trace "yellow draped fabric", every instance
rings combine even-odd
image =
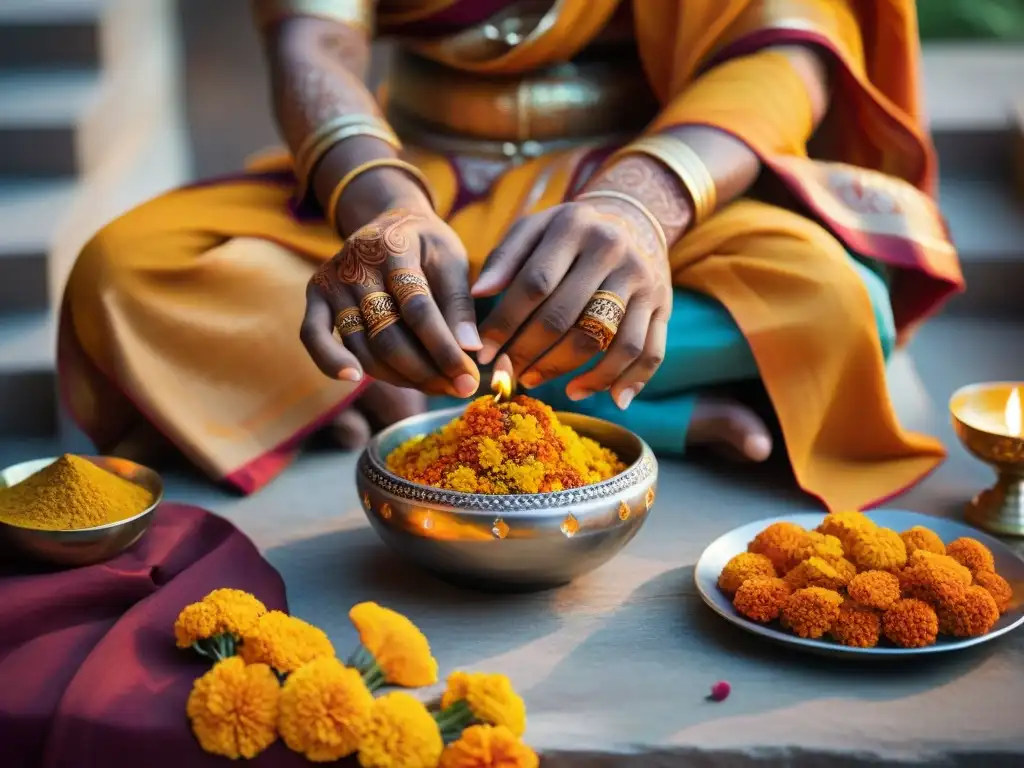
[[[781,425],[793,469],[800,486],[833,509],[865,506],[899,492],[936,466],[944,454],[938,442],[900,429],[886,392],[882,354],[867,293],[849,263],[843,243],[900,269],[893,302],[902,327],[909,327],[959,284],[959,270],[927,192],[935,167],[916,104],[914,14],[911,0],[883,0],[843,3],[820,0],[634,0],[633,11],[640,53],[653,89],[665,106],[653,129],[693,123],[717,126],[745,140],[808,207],[797,212],[744,198],[728,206],[683,238],[670,254],[675,284],[714,296],[731,312],[749,342]],[[61,337],[62,380],[72,412],[95,439],[113,441],[142,413],[206,471],[248,492],[268,481],[289,459],[295,440],[349,401],[350,386],[321,377],[296,339],[305,282],[317,264],[335,254],[340,243],[324,224],[288,210],[294,186],[287,159],[269,159],[245,176],[175,191],[120,219],[97,236],[82,254],[66,292]],[[456,167],[442,156],[411,149],[408,157],[429,175],[442,212],[466,244],[475,272],[516,218],[570,197],[589,147],[540,157],[505,172],[487,193],[452,212],[461,191]],[[620,0],[556,0],[552,12],[520,46],[489,61],[460,62],[444,38],[420,45],[422,54],[475,71],[504,75],[565,60],[587,43],[616,9]],[[863,139],[846,130],[828,164],[808,159],[809,107],[787,63],[765,45],[805,40],[827,46],[845,67],[835,97],[836,107],[863,122]],[[844,184],[855,187],[870,200],[851,199]],[[880,194],[897,202],[876,212]]]

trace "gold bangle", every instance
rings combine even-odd
[[[316,139],[311,143],[307,140],[294,156],[294,165],[300,188],[300,198],[304,197],[312,180],[312,175],[321,159],[336,145],[347,139],[362,135],[371,136],[379,139],[393,147],[397,151],[403,147],[396,134],[383,121],[371,119],[364,116],[348,116],[348,119],[329,120],[330,130],[319,130],[311,137]]]
[[[319,143],[329,134],[340,128],[356,125],[378,126],[383,121],[375,115],[363,114],[346,114],[334,117],[317,126],[303,141],[294,154],[297,163],[304,160]]]
[[[434,198],[427,178],[421,170],[412,164],[399,158],[389,157],[371,160],[356,167],[343,176],[332,191],[325,209],[327,223],[335,227],[337,219],[337,209],[344,192],[356,178],[373,169],[387,167],[396,168],[404,171],[419,183],[430,201],[432,208],[434,204]]]
[[[695,151],[683,141],[663,135],[644,137],[624,147],[616,154],[619,156],[632,153],[645,154],[661,162],[677,177],[690,195],[694,206],[694,225],[704,221],[714,212],[717,205],[717,190],[715,180],[707,166]]]
[[[620,200],[632,206],[643,214],[654,227],[659,242],[665,254],[669,252],[668,240],[662,225],[650,209],[635,197],[629,194],[615,190],[596,190],[575,196],[573,200],[580,201],[604,198]]]

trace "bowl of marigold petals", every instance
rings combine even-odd
[[[490,591],[532,591],[563,585],[605,563],[632,539],[646,520],[655,498],[658,466],[650,447],[628,429],[585,415],[556,412],[538,400],[524,396],[483,395],[466,407],[427,413],[400,422],[374,436],[357,465],[357,486],[362,505],[374,529],[389,546],[415,563],[458,585]]]
[[[52,565],[76,567],[103,562],[119,554],[137,541],[146,531],[163,494],[162,480],[154,470],[124,459],[111,457],[66,455],[23,462],[0,472],[0,539],[7,548],[27,558]]]
[[[1002,542],[956,521],[896,509],[871,512],[843,511],[826,515],[800,514],[745,525],[722,536],[706,549],[696,566],[696,583],[705,602],[732,623],[769,639],[823,654],[897,657],[957,650],[992,640],[1024,624],[1024,560]]]

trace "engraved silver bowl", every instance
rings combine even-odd
[[[575,489],[539,494],[491,495],[459,493],[423,486],[400,479],[386,468],[386,456],[409,438],[429,434],[461,414],[461,408],[426,413],[399,422],[374,437],[358,461],[356,475],[360,501],[373,528],[394,551],[449,581],[477,589],[500,591],[533,591],[562,585],[606,563],[634,537],[647,518],[655,498],[658,468],[650,446],[629,430],[606,421],[578,414],[557,413],[563,424],[615,451],[628,468],[607,481]]]
[[[152,514],[162,500],[163,484],[159,475],[151,469],[126,459],[98,456],[82,456],[101,468],[149,490],[154,500],[148,507],[128,519],[90,528],[70,530],[41,530],[0,523],[0,543],[33,560],[53,565],[74,567],[94,564],[111,559],[139,540],[152,522]],[[23,462],[4,469],[0,474],[0,487],[9,487],[20,482],[54,462],[56,457]]]

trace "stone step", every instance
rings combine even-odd
[[[45,311],[8,313],[0,315],[0,434],[7,436],[41,436],[54,434],[57,426],[57,401],[55,369],[55,339],[51,313]]]
[[[75,183],[68,181],[0,179],[0,256],[0,313],[46,310],[49,306],[47,257],[57,222],[69,208],[73,194]]]
[[[940,201],[952,238],[958,249],[968,290],[951,301],[947,309],[948,313],[986,318],[1024,318],[1024,304],[1020,297],[1020,289],[1024,284],[1024,202],[1016,196],[1009,180],[943,175],[940,187]]]
[[[1012,131],[1014,106],[1024,95],[1024,46],[987,43],[933,43],[923,46],[922,69],[924,99],[932,133],[945,171],[957,174],[1008,177],[1012,164]]]
[[[101,58],[101,38],[100,29],[104,0],[1,0],[0,5],[0,69],[15,68],[98,68]]]
[[[47,177],[75,175],[78,164],[77,133],[79,125],[98,95],[99,77],[95,72],[74,70],[45,72],[22,70],[0,72],[0,176],[24,176]]]

